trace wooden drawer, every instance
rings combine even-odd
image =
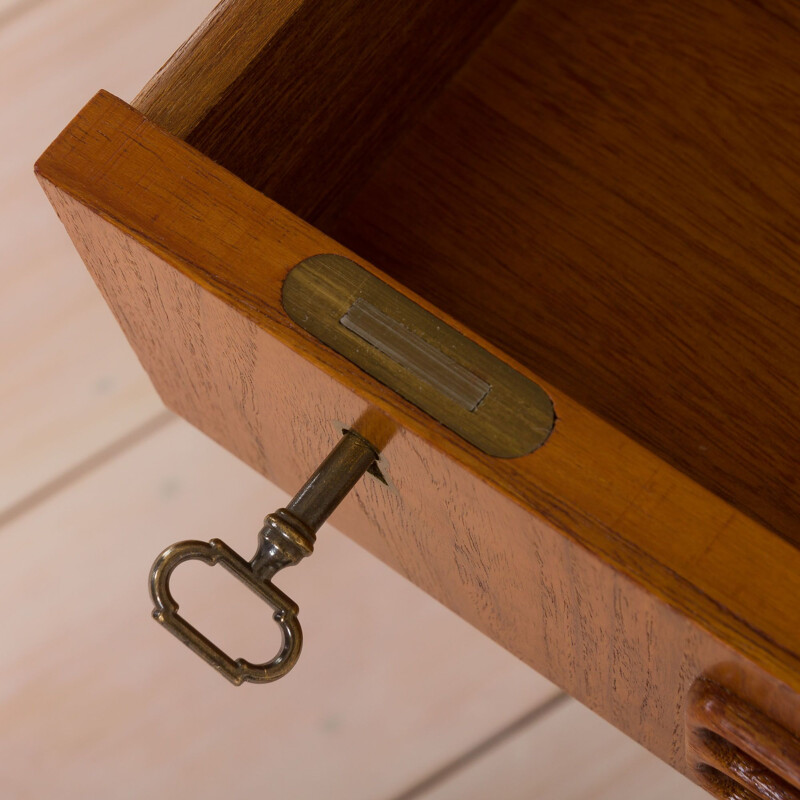
[[[284,489],[294,490],[348,426],[380,445],[387,482],[363,481],[337,512],[335,524],[384,561],[671,764],[722,796],[796,796],[800,782],[793,749],[800,726],[800,447],[800,325],[798,139],[800,13],[787,4],[708,0],[677,8],[666,1],[587,3],[538,0],[418,3],[226,0],[129,105],[102,91],[91,100],[36,164],[41,183],[165,403]],[[284,306],[286,278],[302,261],[329,254],[345,258],[544,391],[555,412],[553,429],[524,454],[505,458],[399,386],[393,389],[322,340]],[[752,723],[711,725],[695,698],[708,686]],[[750,761],[737,771],[706,743],[712,735]],[[519,439],[501,418],[490,435]]]

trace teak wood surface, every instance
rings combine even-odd
[[[287,318],[280,301],[281,280],[296,263],[317,253],[341,253],[379,275],[374,267],[108,94],[101,93],[83,110],[38,162],[39,176],[68,231],[166,403],[282,487],[294,489],[334,441],[337,422],[356,426],[382,446],[395,491],[375,482],[362,484],[339,512],[335,521],[369,550],[677,768],[688,772],[684,740],[684,708],[691,685],[701,676],[714,678],[791,733],[800,730],[800,629],[796,599],[800,590],[800,553],[789,542],[753,521],[446,316],[441,317],[549,390],[559,419],[547,446],[526,458],[507,460],[487,458],[310,337]],[[434,307],[383,277],[431,311]]]
[[[800,546],[800,126],[800,5],[793,2],[622,0],[523,0],[510,11],[337,219],[323,229],[667,460],[695,480]]]
[[[797,279],[800,163],[795,145],[800,128],[794,109],[800,101],[800,9],[782,0],[694,0],[677,6],[667,0],[474,2],[409,3],[404,0],[338,3],[335,14],[324,0],[275,4],[268,14],[241,0],[227,0],[132,103],[144,114],[441,308],[697,481],[796,544],[800,544],[800,406],[800,283]]]
[[[720,796],[752,796],[783,800],[800,800],[800,740],[724,688],[710,681],[700,680],[695,684],[690,695],[687,713],[687,751],[699,783]]]
[[[410,3],[406,0],[337,0],[281,0],[275,3],[258,0],[223,2],[190,41],[184,45],[132,103],[151,120],[164,127],[297,214],[316,223],[331,216],[368,176],[374,162],[389,152],[397,136],[433,98],[507,8],[511,0],[444,0]]]

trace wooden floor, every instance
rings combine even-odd
[[[289,798],[462,799],[507,798],[700,798],[700,791],[330,528],[321,532],[315,556],[281,583],[301,601],[307,646],[292,676],[273,686],[232,688],[150,621],[146,582],[150,562],[163,546],[181,538],[223,536],[244,553],[251,549],[262,516],[286,500],[284,495],[183,422],[165,413],[32,177],[33,160],[98,87],[130,99],[211,8],[204,0],[0,0],[0,236],[4,287],[0,297],[0,607],[0,797],[9,800],[36,798],[228,797],[258,792]],[[216,571],[200,567],[176,574],[176,592],[187,615],[244,656],[268,655],[263,612]]]

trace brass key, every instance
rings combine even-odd
[[[236,686],[244,682],[267,683],[284,676],[296,663],[302,649],[302,632],[298,619],[298,605],[271,583],[278,570],[295,564],[312,553],[317,531],[364,474],[378,460],[378,451],[367,439],[353,431],[346,431],[343,437],[287,506],[267,516],[259,533],[256,553],[249,562],[219,539],[212,539],[209,543],[193,540],[179,542],[165,549],[154,562],[150,575],[150,592],[155,606],[152,617]],[[254,664],[242,658],[233,659],[183,618],[169,589],[170,574],[181,563],[194,558],[211,565],[220,564],[258,595],[274,609],[274,619],[281,629],[283,640],[280,652],[267,663]]]

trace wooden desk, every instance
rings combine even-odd
[[[745,773],[754,760],[798,787],[797,761],[768,759],[763,753],[794,748],[800,724],[798,411],[795,400],[800,382],[797,180],[797,11],[788,3],[759,6],[716,0],[676,8],[666,3],[372,3],[296,3],[225,2],[129,106],[102,92],[89,103],[37,164],[42,183],[165,403],[285,489],[295,489],[337,437],[336,423],[355,427],[382,447],[394,488],[364,482],[338,512],[337,524],[383,560],[680,770],[722,796],[746,797],[731,778],[762,792]],[[293,323],[282,304],[282,282],[297,263],[324,252],[349,257],[544,388],[556,408],[556,426],[544,446],[519,459],[490,457]],[[760,733],[722,734],[690,701],[710,680],[753,711]],[[685,746],[699,728],[747,752],[742,769],[713,750]]]

